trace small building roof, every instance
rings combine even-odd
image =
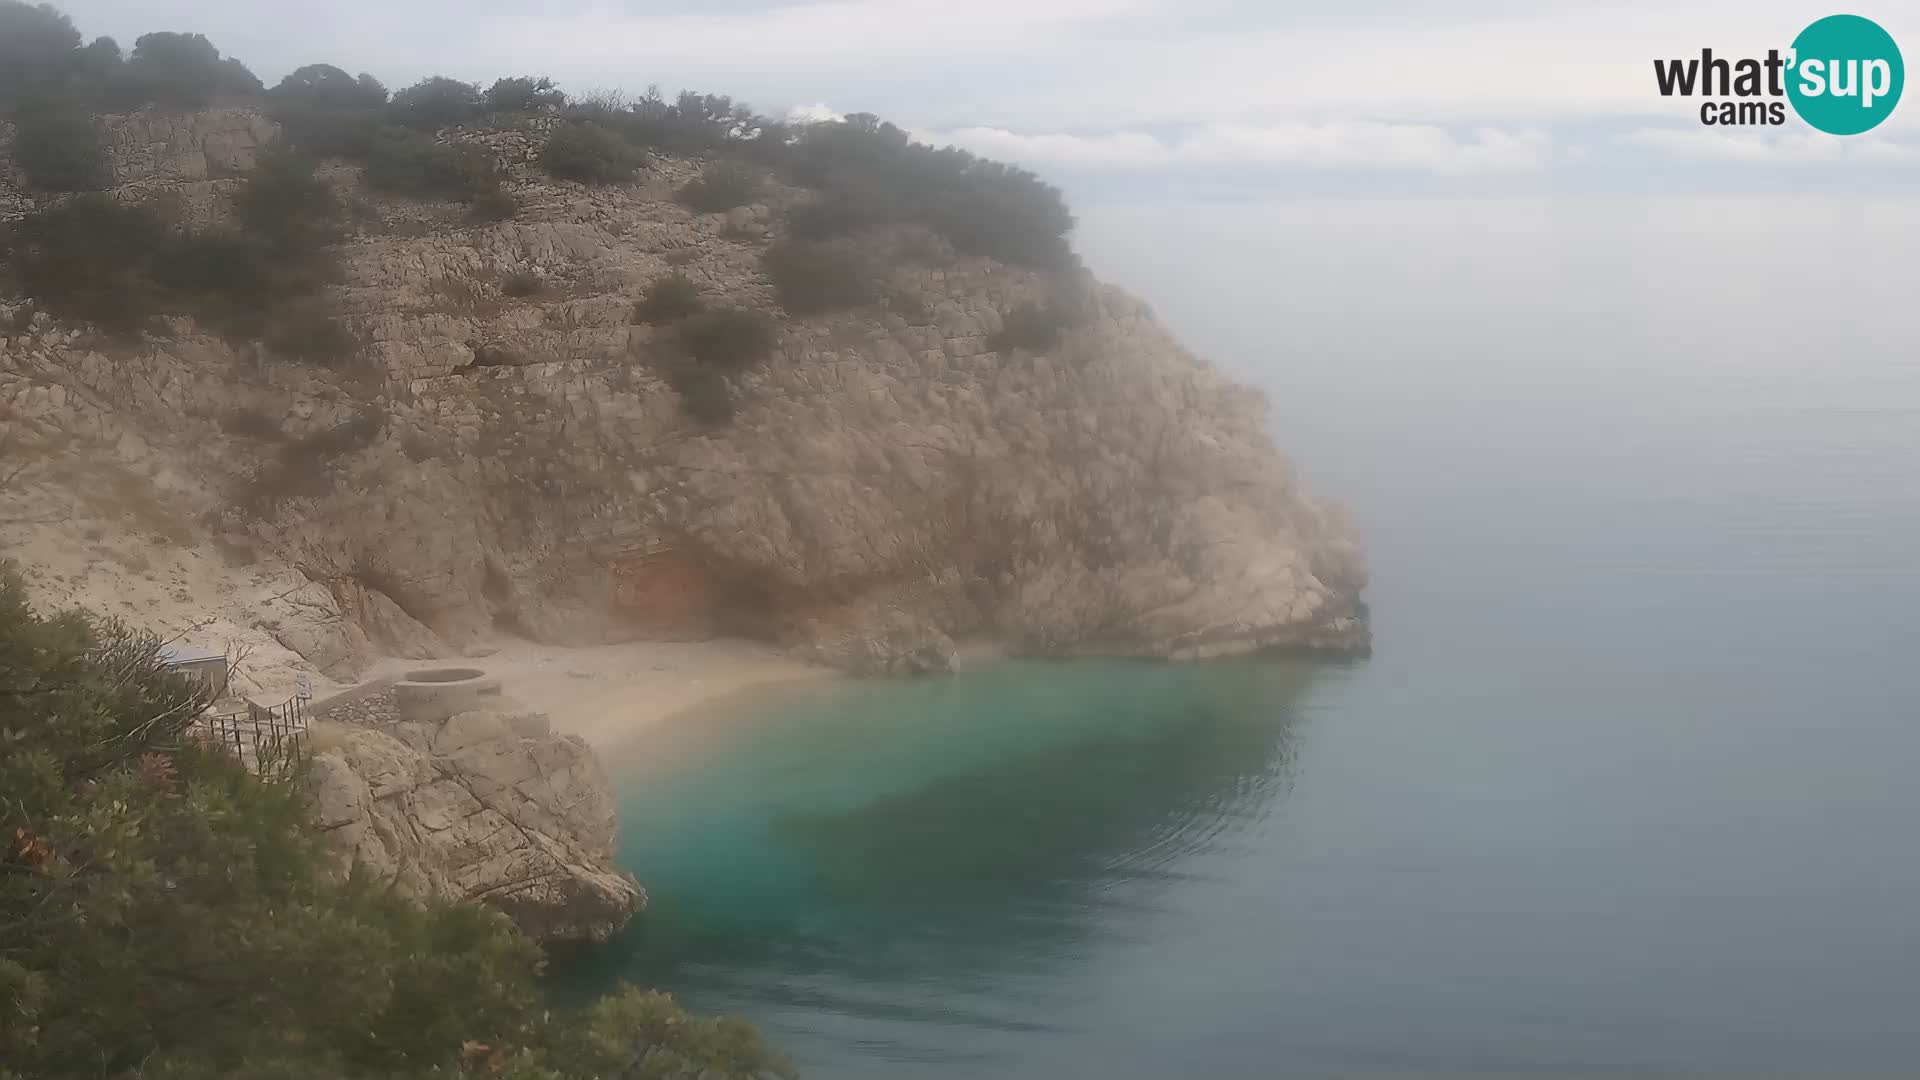
[[[226,659],[225,653],[179,642],[171,642],[161,646],[158,651],[158,659],[166,666],[175,666]]]

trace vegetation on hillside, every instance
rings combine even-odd
[[[172,221],[152,206],[125,205],[100,194],[82,195],[24,218],[0,234],[0,246],[15,286],[43,308],[63,318],[122,333],[139,333],[161,314],[191,314],[207,326],[238,340],[259,340],[279,329],[284,340],[291,317],[309,328],[328,316],[316,306],[320,288],[337,273],[329,245],[335,236],[341,212],[332,190],[313,176],[313,163],[289,153],[267,154],[235,193],[236,228],[191,229]],[[335,355],[336,349],[301,345],[309,359]],[[337,344],[342,330],[329,329],[329,339]]]
[[[698,286],[684,274],[675,272],[655,279],[648,287],[642,299],[635,306],[634,316],[637,321],[657,325],[670,324],[698,312],[704,305]]]
[[[705,213],[720,212],[748,204],[753,200],[760,185],[757,171],[748,163],[735,161],[716,163],[707,167],[700,176],[682,186],[676,193],[676,197],[683,203],[698,212]]]
[[[867,113],[805,126],[781,123],[723,95],[683,92],[670,99],[652,89],[633,101],[609,92],[572,100],[547,77],[517,74],[482,85],[435,75],[392,93],[375,77],[319,62],[300,67],[270,89],[204,37],[189,33],[144,34],[127,55],[107,37],[85,44],[69,18],[50,6],[0,0],[0,115],[13,125],[12,155],[40,199],[40,208],[0,237],[8,284],[57,316],[129,334],[147,329],[158,315],[186,314],[237,341],[258,341],[283,358],[336,364],[353,353],[355,336],[328,313],[324,299],[342,208],[315,166],[330,159],[356,163],[367,186],[394,195],[466,203],[474,220],[497,221],[518,212],[494,151],[449,129],[514,126],[548,132],[540,167],[556,178],[596,185],[630,183],[647,167],[649,153],[705,159],[701,173],[675,193],[694,212],[711,213],[753,203],[776,180],[811,191],[784,220],[786,239],[765,251],[761,264],[788,315],[802,317],[875,303],[886,293],[875,273],[838,240],[876,226],[912,224],[943,237],[953,250],[1044,270],[1070,269],[1072,217],[1058,191],[1022,169],[913,141],[904,130]],[[282,147],[261,160],[236,197],[237,228],[194,229],[149,207],[123,206],[97,194],[113,185],[94,117],[146,106],[183,109],[240,103],[264,109],[281,126]],[[1005,338],[1019,348],[1045,348],[1058,331],[1016,312]],[[668,297],[642,302],[640,318],[665,324],[694,314]],[[694,396],[718,401],[712,377],[703,375]],[[700,361],[695,369],[742,370]],[[700,341],[700,323],[679,338]]]
[[[260,776],[192,737],[191,722],[205,704],[191,684],[158,664],[156,642],[73,613],[44,617],[31,610],[16,576],[0,565],[0,861],[0,1077],[494,1077],[503,1080],[738,1078],[790,1075],[790,1069],[744,1023],[690,1017],[665,996],[627,989],[580,1010],[548,1010],[537,991],[540,950],[497,913],[472,904],[411,902],[369,881],[333,879],[323,842],[309,822],[296,765]]]
[[[550,134],[542,153],[541,164],[555,178],[597,185],[629,181],[645,163],[645,155],[615,131],[588,120],[574,120],[561,125]]]

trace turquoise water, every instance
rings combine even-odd
[[[1134,283],[1193,343],[1273,394],[1276,433],[1314,487],[1339,493],[1362,525],[1375,568],[1376,656],[1346,665],[1290,660],[1170,668],[1118,662],[1010,663],[946,681],[812,686],[728,716],[679,725],[621,773],[622,859],[652,890],[656,908],[614,949],[567,976],[578,987],[623,975],[759,1021],[817,1077],[1897,1077],[1920,1066],[1920,308],[1907,297],[1915,215],[1836,205],[1703,205],[1295,209],[1179,223],[1087,221],[1093,265],[1143,267]],[[1188,284],[1170,269],[1220,254],[1244,237],[1317,255]],[[1829,248],[1848,253],[1815,276],[1779,272]]]

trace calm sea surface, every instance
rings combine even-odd
[[[1920,304],[1913,301],[1915,210],[1854,202],[1571,200],[1534,203],[1394,203],[1087,211],[1081,244],[1095,268],[1146,295],[1191,345],[1271,393],[1275,434],[1312,486],[1351,507],[1373,557],[1377,655],[1351,665],[1292,660],[1172,667],[1114,662],[1006,663],[946,681],[817,686],[668,732],[619,769],[623,863],[650,886],[655,908],[618,946],[565,978],[578,987],[624,976],[757,1021],[815,1077],[1920,1076]]]

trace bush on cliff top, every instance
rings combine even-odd
[[[484,102],[486,109],[496,113],[533,113],[566,106],[567,96],[556,88],[551,78],[545,77],[522,76],[498,79],[486,92]]]
[[[125,64],[116,93],[125,103],[190,109],[255,100],[264,89],[259,79],[237,59],[222,57],[219,50],[204,36],[196,33],[156,32],[140,36]]]
[[[872,225],[919,222],[944,235],[958,250],[1037,268],[1062,269],[1072,262],[1067,238],[1075,222],[1060,192],[1027,171],[978,157],[953,147],[937,148],[912,141],[905,131],[870,114],[855,114],[842,121],[810,125],[792,146],[785,166],[793,182],[821,190],[822,197],[792,217],[794,236],[818,240]]]
[[[333,879],[331,856],[311,821],[297,767],[269,771],[294,780],[267,780],[193,737],[191,724],[205,706],[192,683],[167,671],[157,659],[158,642],[76,614],[39,616],[10,568],[0,565],[0,787],[0,998],[8,1013],[0,1029],[0,1077],[410,1077],[481,1075],[510,1080],[627,1077],[642,1058],[649,1078],[791,1076],[791,1069],[744,1023],[691,1018],[663,995],[624,990],[580,1010],[549,1010],[538,992],[539,949],[496,913],[476,905],[409,901],[376,881]]]
[[[591,122],[572,121],[555,128],[541,153],[542,166],[555,178],[594,185],[628,182],[645,163],[645,155],[633,147],[616,131]]]
[[[405,126],[430,132],[445,127],[468,123],[480,118],[485,113],[485,99],[478,86],[442,76],[432,76],[393,94],[389,107],[393,120]]]

